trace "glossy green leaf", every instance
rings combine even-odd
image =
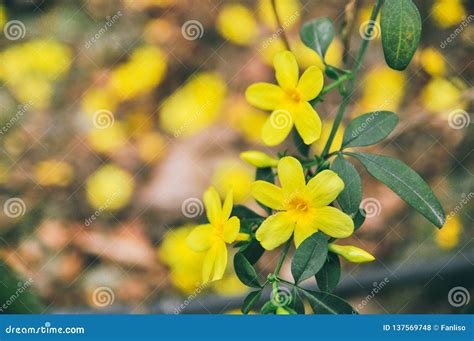
[[[359,229],[363,224],[365,222],[366,214],[365,209],[363,208],[359,208],[357,212],[354,214],[352,218],[354,222],[354,229],[355,231]]]
[[[265,250],[261,245],[259,241],[254,238],[244,246],[244,247],[240,249],[240,251],[251,264],[255,264],[258,261],[265,251]]]
[[[386,185],[402,199],[414,208],[430,221],[438,227],[442,227],[444,225],[446,218],[444,210],[428,184],[411,168],[401,161],[390,157],[365,153],[345,153],[358,159],[372,176]]]
[[[258,280],[257,274],[254,268],[250,262],[246,258],[242,253],[238,252],[234,257],[234,265],[236,273],[241,282],[251,287],[260,288],[261,286]]]
[[[321,314],[356,314],[356,313],[349,303],[335,295],[329,293],[306,290],[300,289],[306,297],[314,313]]]
[[[296,129],[293,129],[292,132],[293,140],[296,147],[298,151],[301,155],[306,156],[309,154],[310,150],[310,145],[306,145]]]
[[[419,44],[422,26],[421,18],[418,9],[412,0],[385,0],[382,10],[381,17],[381,29],[382,43],[385,59],[387,63],[392,69],[399,70],[404,70],[410,62]]]
[[[263,221],[265,218],[256,213],[245,206],[241,205],[235,205],[232,210],[231,216],[237,216],[241,221],[244,220],[248,220]]]
[[[290,305],[291,308],[298,314],[305,314],[305,310],[303,298],[295,286],[292,290],[291,292],[292,298]]]
[[[316,274],[316,278],[318,286],[322,291],[328,292],[332,292],[336,287],[339,282],[341,273],[341,269],[340,262],[338,255],[331,252],[329,252],[328,257],[326,261],[320,271]]]
[[[323,60],[327,50],[334,37],[335,33],[334,25],[332,19],[325,17],[321,17],[323,18],[316,19],[309,22],[305,23],[301,29],[300,34],[301,40],[309,47],[315,51],[320,55]]]
[[[312,235],[303,241],[296,250],[296,251],[293,257],[291,268],[292,274],[296,283],[300,282],[315,275],[322,267],[327,257],[328,249],[328,243],[326,238],[322,233],[318,232]]]
[[[251,309],[259,302],[261,296],[262,290],[258,290],[249,293],[244,300],[244,302],[241,309],[243,314],[248,314]]]
[[[399,118],[395,113],[388,111],[376,111],[361,115],[351,121],[345,130],[342,144],[343,148],[352,147],[365,146],[372,145],[386,138],[399,122]]]
[[[362,198],[362,185],[360,176],[354,166],[341,155],[338,155],[332,163],[331,166],[331,170],[338,174],[345,184],[344,190],[338,195],[337,201],[345,213],[352,214],[358,211]]]

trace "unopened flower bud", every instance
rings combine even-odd
[[[254,166],[258,168],[273,167],[277,167],[278,163],[278,160],[262,152],[258,151],[245,151],[247,152],[242,152],[240,155],[241,159],[253,166]]]
[[[375,260],[375,257],[366,251],[360,248],[353,246],[346,246],[333,244],[329,244],[329,250],[335,253],[340,255],[350,262],[359,263],[369,262]]]

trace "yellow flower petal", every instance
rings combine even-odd
[[[211,186],[204,194],[203,198],[206,209],[207,216],[210,223],[214,224],[222,222],[222,210],[221,201],[218,193],[215,188]]]
[[[344,188],[344,183],[340,177],[333,171],[329,170],[323,170],[310,180],[307,185],[307,188],[312,198],[312,202],[314,206],[319,207],[327,206],[337,198]]]
[[[227,264],[227,249],[225,243],[222,241],[216,241],[208,251],[206,254],[203,265],[203,282],[213,281],[221,279],[223,277]]]
[[[306,186],[305,178],[302,166],[300,162],[296,158],[289,156],[280,159],[278,166],[278,176],[283,190],[286,194],[301,190]]]
[[[353,233],[354,229],[354,225],[352,220],[349,216],[338,209],[334,207],[323,207],[314,209],[317,217],[316,224],[317,229],[322,231],[329,236],[337,238],[345,238],[349,236]]]
[[[282,210],[283,206],[282,204],[284,200],[283,192],[281,188],[275,185],[268,182],[259,180],[252,184],[252,196],[258,201],[264,205],[276,210]]]
[[[296,128],[298,132],[302,138],[305,144],[309,145],[316,141],[320,137],[321,133],[322,124],[320,118],[318,114],[308,102],[300,102],[295,108],[293,114],[293,118],[295,122]]]
[[[279,84],[284,90],[295,89],[297,85],[298,81],[299,74],[298,65],[295,57],[293,53],[289,51],[283,51],[276,53],[273,59],[273,63],[275,70],[276,78]]]
[[[228,191],[223,205],[222,212],[222,217],[223,221],[227,221],[229,218],[231,214],[233,206],[233,190],[229,190],[231,191]]]
[[[293,126],[293,120],[291,115],[288,111],[280,109],[273,112],[267,120],[262,128],[262,139],[265,144],[269,146],[273,146],[277,145],[283,141],[288,135],[290,131]]]
[[[317,97],[323,88],[324,82],[324,78],[323,73],[319,67],[315,66],[311,66],[303,73],[298,83],[297,88],[301,95],[301,99],[304,101],[309,101]]]
[[[234,242],[236,239],[240,229],[240,221],[238,217],[234,216],[235,217],[231,217],[228,221],[227,220],[224,226],[224,241],[229,244]]]
[[[259,82],[261,83],[256,83],[248,87],[246,91],[246,98],[249,103],[258,108],[265,110],[272,110],[276,109],[285,98],[285,94],[283,90],[278,86],[274,84]]]
[[[291,220],[289,215],[285,212],[280,212],[267,218],[261,225],[257,230],[256,237],[263,247],[268,250],[272,250],[282,244],[290,238],[293,232],[295,226],[295,222]]]
[[[306,219],[299,219],[296,224],[294,234],[294,238],[295,246],[298,248],[301,243],[307,238],[319,230],[316,228],[316,224],[315,222],[317,218],[317,217],[312,215],[310,216],[304,218]]]
[[[191,249],[197,252],[200,252],[208,250],[211,247],[214,228],[211,224],[203,224],[205,225],[200,225],[194,228],[190,233],[187,238],[187,243]]]

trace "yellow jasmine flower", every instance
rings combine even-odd
[[[328,249],[333,252],[340,255],[350,262],[358,263],[362,263],[369,262],[375,260],[375,257],[368,252],[360,248],[353,246],[346,246],[330,243]]]
[[[209,223],[195,227],[189,235],[187,239],[188,244],[195,252],[206,252],[204,260],[202,275],[203,282],[219,280],[223,277],[227,264],[227,250],[226,243],[230,244],[237,240],[240,228],[240,220],[236,217],[230,217],[233,205],[233,196],[231,191],[226,196],[223,206],[218,193],[214,187],[210,187],[204,194],[203,198]]]
[[[320,69],[325,70],[326,67],[318,53],[304,44],[299,37],[294,43],[291,43],[292,49],[294,52],[297,59],[299,65],[306,68],[314,65],[319,67]],[[329,65],[338,67],[342,67],[342,59],[343,47],[341,41],[337,39],[334,39],[329,46],[326,52],[325,57],[325,62]]]
[[[436,113],[448,112],[455,109],[464,109],[466,106],[466,101],[462,97],[462,89],[446,78],[436,77],[431,80],[422,90],[421,97],[423,106],[429,111]],[[464,87],[465,85],[460,82],[459,86]]]
[[[38,163],[35,167],[34,175],[36,180],[40,185],[45,186],[64,186],[68,184],[72,178],[73,174],[73,168],[67,162],[54,160],[46,160]]]
[[[462,234],[463,228],[462,224],[460,220],[457,216],[449,216],[443,228],[437,231],[435,237],[435,241],[438,246],[443,249],[449,250],[455,247],[459,242],[461,234]]]
[[[294,240],[297,247],[308,237],[320,230],[331,237],[340,238],[348,237],[353,233],[354,227],[352,219],[337,208],[329,206],[344,188],[344,184],[337,174],[330,170],[325,170],[319,173],[306,184],[303,168],[298,160],[289,156],[281,159],[278,164],[278,174],[281,187],[264,181],[256,181],[253,186],[253,195],[256,200],[269,207],[279,212],[267,218],[257,230],[256,237],[265,249],[270,250],[274,249],[289,239],[294,232]]]
[[[261,130],[268,117],[266,113],[255,108],[249,105],[245,100],[235,96],[231,96],[226,102],[229,104],[226,106],[226,122],[241,134],[249,142],[262,144],[261,134]]]
[[[422,50],[419,57],[422,66],[425,71],[432,76],[443,76],[446,72],[446,64],[443,56],[440,52],[433,48],[427,48]]]
[[[432,13],[435,23],[439,26],[443,28],[447,28],[460,23],[466,15],[466,11],[461,1],[459,0],[436,0],[432,7]]]
[[[238,160],[232,159],[228,159],[219,162],[212,177],[212,184],[215,185],[219,193],[223,196],[232,190],[234,202],[239,203],[245,202],[250,198],[251,186],[254,180],[254,171],[249,167]]]
[[[219,14],[217,21],[217,29],[222,36],[233,43],[245,46],[252,44],[255,40],[258,34],[257,24],[251,11],[244,6],[239,4],[228,4],[223,6]]]
[[[126,130],[123,123],[115,121],[112,125],[104,128],[97,127],[93,127],[89,133],[88,131],[87,138],[88,142],[92,149],[100,153],[114,153],[127,143],[127,139]]]
[[[279,144],[286,138],[294,125],[306,144],[310,144],[317,140],[320,136],[321,130],[321,121],[318,114],[308,102],[317,97],[323,88],[324,78],[323,74],[320,68],[313,66],[309,68],[299,77],[299,71],[297,62],[294,54],[289,51],[284,51],[276,54],[274,58],[274,66],[278,85],[263,82],[254,84],[249,87],[246,92],[247,101],[251,104],[261,109],[273,111],[271,115],[262,128],[262,138],[265,144],[272,146]]]
[[[167,143],[163,137],[159,134],[154,132],[148,132],[138,137],[137,146],[140,159],[147,163],[151,163],[159,159],[163,156]]]
[[[275,0],[276,9],[281,23],[284,29],[287,30],[289,29],[299,22],[301,14],[301,3],[297,0]],[[271,0],[259,0],[258,6],[259,16],[263,23],[267,26],[274,32],[277,28],[277,23],[274,11]]]
[[[272,167],[276,167],[278,164],[278,160],[262,152],[258,151],[245,151],[247,152],[242,152],[240,155],[241,159],[253,166],[259,168]]]
[[[316,154],[320,154],[323,150],[329,138],[330,133],[333,125],[333,120],[329,121],[324,121],[322,130],[320,139],[315,142],[312,146],[312,148]],[[329,150],[329,154],[340,150],[342,145],[344,133],[344,128],[345,130],[344,124],[340,124]]]

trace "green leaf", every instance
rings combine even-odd
[[[399,122],[399,118],[395,113],[388,111],[375,111],[359,116],[351,121],[345,130],[343,139],[342,148],[364,146],[372,145],[386,138]]]
[[[234,257],[234,265],[236,273],[241,282],[251,287],[260,288],[261,286],[258,280],[257,273],[252,265],[245,257],[242,253],[238,252]]]
[[[306,156],[309,154],[310,150],[310,145],[306,145],[304,142],[296,129],[293,129],[292,132],[294,143],[298,151],[302,156]]]
[[[365,222],[366,214],[365,209],[363,208],[359,208],[352,218],[354,222],[354,231],[358,230],[363,224]]]
[[[339,282],[341,271],[340,261],[338,255],[331,252],[329,252],[328,257],[326,261],[320,271],[316,274],[316,278],[318,286],[322,291],[329,292],[333,291],[336,287]]]
[[[305,314],[305,309],[303,300],[300,293],[298,291],[296,287],[293,287],[291,292],[292,298],[291,302],[289,306],[298,314]]]
[[[335,295],[329,293],[306,290],[300,289],[305,295],[314,313],[325,314],[356,314],[356,313],[349,303]]]
[[[277,307],[270,301],[268,301],[262,306],[261,311],[260,309],[261,314],[267,314],[274,313],[276,311]]]
[[[254,238],[250,241],[250,242],[240,249],[240,251],[251,264],[255,264],[258,261],[265,251],[265,250],[261,245],[259,241]]]
[[[419,44],[422,26],[420,14],[416,6],[412,0],[385,0],[382,10],[381,17],[381,29],[382,43],[385,59],[387,63],[392,69],[399,70],[404,70],[410,62]]]
[[[334,25],[332,19],[327,17],[323,17],[306,23],[301,29],[300,34],[301,40],[309,47],[318,53],[324,61],[325,54],[328,48],[334,37],[335,33]]]
[[[337,199],[338,202],[345,213],[352,214],[358,211],[362,198],[362,185],[360,176],[354,166],[341,155],[338,155],[332,163],[331,168],[343,181],[345,185],[344,190],[339,195]]]
[[[241,309],[243,314],[248,314],[251,309],[259,302],[261,296],[262,290],[258,290],[249,293],[244,300],[244,301],[243,305]]]
[[[328,249],[328,243],[326,238],[321,232],[316,232],[302,242],[298,248],[297,248],[292,261],[291,270],[296,283],[300,282],[315,275],[322,267],[327,257]]]
[[[231,216],[237,216],[241,221],[244,220],[248,220],[263,221],[265,218],[256,213],[245,206],[241,205],[235,205],[232,210]]]
[[[372,176],[386,185],[402,199],[422,214],[426,218],[439,228],[444,225],[446,218],[444,210],[429,186],[417,173],[404,163],[399,160],[385,156],[365,153],[345,153],[358,159]]]

